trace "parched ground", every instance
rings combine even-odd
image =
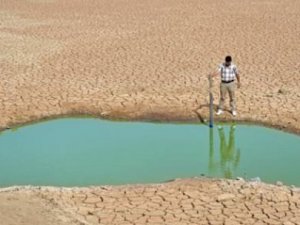
[[[238,116],[236,120],[264,123],[300,133],[300,43],[300,0],[294,0],[131,0],[0,0],[0,127],[4,128],[44,118],[70,114],[91,114],[107,118],[175,120],[195,120],[207,118],[208,89],[207,74],[215,71],[225,55],[231,54],[241,73],[242,86],[237,93]],[[0,191],[0,225],[81,224],[212,224],[246,224],[278,224],[291,225],[300,224],[300,193],[290,188],[233,181],[199,180],[195,179],[156,185],[62,189],[56,188],[22,188],[12,191]],[[217,105],[218,93],[218,81],[214,85],[214,94]],[[227,113],[218,120],[231,120],[231,114]]]
[[[188,0],[39,0],[1,0],[0,9],[0,124],[2,128],[16,124],[64,114],[86,113],[111,118],[181,120],[196,120],[207,117],[207,102],[208,90],[207,73],[214,72],[227,54],[231,54],[241,73],[242,87],[237,93],[238,115],[237,120],[259,122],[281,127],[293,131],[300,132],[300,78],[300,44],[300,0],[294,0]],[[218,102],[218,82],[214,83],[215,104]],[[231,115],[227,113],[219,119],[231,120]]]
[[[36,192],[24,190],[17,191],[13,191],[3,192],[0,188],[0,225],[76,225],[80,224],[77,220],[73,219],[69,216],[65,215],[63,211],[53,204],[37,196]]]
[[[43,224],[74,225],[95,224],[108,225],[140,225],[144,224],[153,225],[279,225],[300,225],[300,189],[281,186],[267,185],[262,183],[228,180],[195,179],[178,180],[167,183],[148,185],[114,186],[105,186],[85,188],[55,188],[51,187],[33,188],[22,188],[12,189],[0,192],[0,225],[38,225]],[[15,208],[10,208],[13,203]]]

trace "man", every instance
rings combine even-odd
[[[232,115],[235,116],[237,115],[236,106],[235,96],[236,82],[235,80],[237,79],[237,86],[239,89],[241,85],[240,82],[240,77],[236,67],[232,62],[232,57],[230,56],[226,56],[225,58],[225,62],[220,65],[219,68],[218,73],[215,73],[211,75],[216,77],[219,73],[221,77],[220,92],[220,100],[218,108],[217,115],[221,115],[223,113],[224,103],[227,92],[229,93],[231,110]]]

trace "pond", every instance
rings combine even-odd
[[[197,177],[202,176],[233,178],[240,177],[247,179],[258,177],[265,182],[274,183],[279,180],[285,184],[300,186],[300,137],[295,135],[272,129],[253,125],[230,125],[216,126],[212,129],[200,124],[181,124],[109,121],[92,118],[62,118],[21,127],[17,129],[0,132],[0,186],[23,185],[77,186],[98,185],[107,185],[162,182],[177,178]]]

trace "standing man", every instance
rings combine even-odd
[[[227,92],[229,93],[231,110],[232,115],[235,116],[237,115],[236,106],[235,93],[236,85],[236,81],[235,81],[237,78],[237,86],[239,89],[241,85],[240,82],[240,77],[236,67],[232,62],[232,57],[230,56],[226,56],[225,58],[225,62],[220,65],[217,73],[211,74],[216,77],[219,73],[221,77],[220,92],[220,100],[218,108],[217,115],[221,115],[223,113],[224,103]]]

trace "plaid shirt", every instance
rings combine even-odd
[[[236,66],[233,64],[232,64],[229,66],[227,68],[223,62],[219,67],[218,71],[220,72],[222,82],[223,81],[230,81],[235,80],[236,76],[238,73]]]

